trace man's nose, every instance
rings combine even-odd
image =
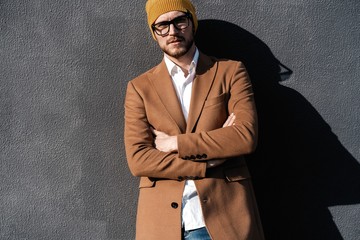
[[[173,23],[172,22],[169,26],[169,35],[173,35],[177,33],[178,33],[179,30],[175,27]]]

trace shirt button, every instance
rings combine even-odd
[[[171,205],[172,208],[177,209],[178,207],[178,203],[174,202],[172,202]]]

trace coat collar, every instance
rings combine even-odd
[[[176,91],[174,87],[170,76],[165,64],[164,60],[156,67],[155,67],[153,71],[148,74],[149,79],[154,88],[162,103],[166,109],[170,116],[178,127],[178,133],[184,133],[186,129],[186,122],[182,112],[181,106],[178,100]]]
[[[192,94],[189,113],[187,123],[186,132],[193,132],[195,128],[203,108],[205,102],[213,82],[216,74],[217,66],[214,67],[215,61],[209,57],[204,54],[200,52],[199,61],[197,66],[196,73],[193,84],[192,89]]]
[[[178,127],[179,133],[192,132],[195,127],[202,110],[216,73],[216,67],[213,67],[215,63],[211,58],[200,52],[196,73],[193,83],[192,90],[192,95],[187,123],[186,122],[182,112],[181,106],[178,100],[177,95],[170,76],[166,67],[164,60],[149,73],[148,77],[161,101],[171,117]]]

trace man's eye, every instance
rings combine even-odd
[[[154,26],[158,29],[164,29],[168,27],[168,24],[166,23],[159,23]]]
[[[174,20],[174,21],[176,24],[181,23],[179,24],[183,23],[186,23],[187,22],[187,18],[183,17],[181,17]]]

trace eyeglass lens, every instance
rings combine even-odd
[[[157,23],[153,25],[154,30],[158,35],[163,36],[167,35],[169,33],[170,29],[170,25],[173,24],[175,28],[179,29],[177,30],[182,30],[188,27],[189,25],[189,19],[187,15],[185,15],[177,17],[170,21],[165,21]]]

